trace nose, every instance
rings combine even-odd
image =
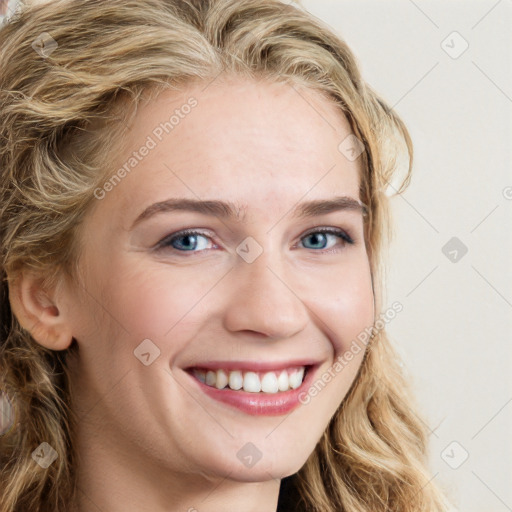
[[[284,272],[283,265],[276,264],[275,259],[268,257],[269,252],[263,252],[254,262],[248,263],[240,259],[230,278],[235,284],[231,286],[231,296],[224,316],[225,328],[231,332],[242,331],[249,331],[262,334],[269,338],[280,339],[289,338],[306,328],[309,316],[307,307],[302,300],[298,286],[294,285],[295,279],[285,278],[289,273]]]

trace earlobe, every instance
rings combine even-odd
[[[50,292],[42,288],[43,279],[27,272],[23,272],[14,280],[9,280],[9,297],[12,311],[23,328],[30,332],[31,336],[41,345],[52,350],[63,350],[69,347],[72,341],[72,332],[66,318],[56,305],[56,296],[55,291]]]

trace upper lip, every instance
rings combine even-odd
[[[190,370],[194,368],[199,368],[209,370],[218,370],[220,369],[233,371],[236,370],[246,370],[244,371],[254,370],[262,372],[266,371],[279,370],[296,367],[305,367],[317,365],[320,362],[309,359],[302,359],[298,360],[294,360],[270,362],[254,361],[232,361],[210,361],[197,363],[187,367],[186,370]]]

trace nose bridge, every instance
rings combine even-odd
[[[276,246],[272,249],[268,247],[260,249],[260,254],[253,259],[254,252],[250,258],[244,259],[243,252],[236,264],[232,278],[234,282],[231,303],[227,309],[227,328],[234,330],[249,330],[263,333],[270,337],[281,338],[289,338],[306,327],[308,316],[307,309],[301,298],[293,288],[293,282],[289,282],[290,272],[286,272],[286,264],[280,251]],[[257,248],[248,240],[249,247],[240,244],[242,249],[246,249],[248,255]]]

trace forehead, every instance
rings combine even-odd
[[[243,214],[254,206],[261,208],[275,207],[275,203],[297,202],[306,194],[308,199],[347,194],[359,198],[360,159],[351,162],[339,149],[340,144],[352,131],[348,120],[333,102],[317,91],[294,85],[236,78],[193,85],[181,91],[166,90],[139,107],[128,135],[123,142],[123,149],[113,165],[113,172],[133,159],[133,166],[111,194],[109,201],[116,201],[123,210],[133,210],[134,205],[164,200],[169,197],[220,198],[236,202]],[[140,157],[143,147],[149,147],[144,156]]]

